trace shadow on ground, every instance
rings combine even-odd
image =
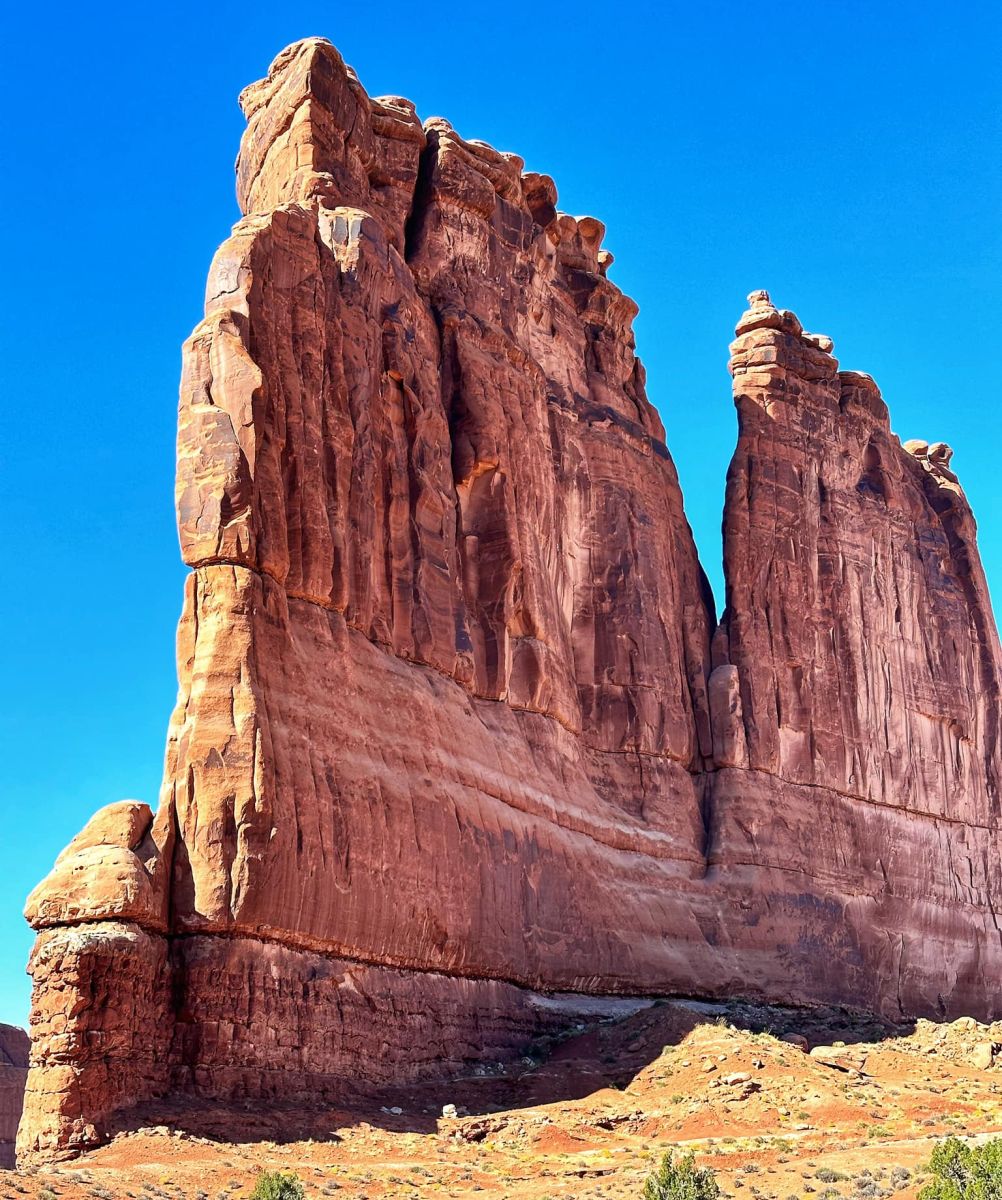
[[[342,1097],[322,1099],[306,1094],[294,1103],[255,1100],[226,1104],[176,1096],[122,1113],[112,1133],[165,1127],[193,1138],[226,1143],[339,1141],[339,1131],[362,1123],[394,1133],[435,1133],[445,1106],[453,1105],[461,1116],[484,1117],[483,1122],[463,1125],[466,1141],[490,1135],[492,1114],[589,1097],[608,1089],[622,1091],[669,1047],[678,1046],[696,1027],[711,1024],[782,1038],[792,1035],[804,1049],[834,1045],[870,1044],[911,1035],[915,1022],[894,1024],[877,1017],[828,1006],[808,1009],[739,1002],[718,1003],[681,999],[637,1002],[643,1006],[628,1016],[571,1025],[559,1034],[528,1044],[520,1057],[506,1063],[474,1064],[449,1079],[376,1089],[346,1087]]]

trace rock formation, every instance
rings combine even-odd
[[[349,1082],[410,1078],[511,1051],[590,995],[698,993],[846,1003],[894,1014],[997,1013],[999,712],[1002,660],[968,509],[943,445],[898,444],[872,379],[838,370],[830,344],[756,292],[731,351],[740,429],[725,508],[726,612],[718,628],[661,423],[647,399],[630,327],[637,307],[608,280],[601,222],[558,213],[553,181],[392,96],[371,100],[329,42],[316,38],[291,46],[240,99],[248,121],[236,172],[243,216],[212,262],[203,320],[185,346],[179,420],[177,510],[188,581],[178,639],[179,685],[158,812],[130,800],[101,810],[27,903],[35,929],[32,1068],[18,1146],[25,1161],[69,1153],[105,1138],[137,1102],[181,1091],[208,1099],[336,1095]]]
[[[0,1169],[13,1167],[15,1155],[15,1140],[22,1109],[23,1097],[27,1073],[29,1044],[27,1034],[21,1029],[0,1023]]]

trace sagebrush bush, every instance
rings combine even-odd
[[[250,1200],[304,1200],[304,1189],[297,1177],[293,1174],[289,1173],[263,1171],[258,1177]]]
[[[1002,1138],[997,1138],[980,1145],[968,1145],[956,1137],[951,1137],[935,1146],[927,1168],[934,1177],[919,1193],[919,1200],[1002,1200]]]
[[[659,1166],[647,1179],[642,1195],[644,1200],[718,1200],[720,1190],[713,1173],[709,1168],[696,1168],[693,1152],[688,1152],[676,1162],[673,1150],[667,1150]]]

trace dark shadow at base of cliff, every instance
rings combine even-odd
[[[594,1098],[598,1103],[604,1090],[623,1091],[677,1047],[684,1054],[687,1037],[703,1025],[769,1037],[784,1041],[783,1052],[819,1054],[830,1059],[859,1047],[911,1035],[915,1022],[897,1024],[840,1008],[793,1008],[751,1003],[672,1000],[652,1002],[628,1017],[575,1024],[526,1046],[516,1059],[503,1063],[472,1064],[448,1079],[376,1089],[346,1085],[338,1094],[313,1095],[307,1091],[293,1101],[262,1098],[223,1103],[182,1096],[146,1104],[121,1116],[114,1131],[123,1133],[154,1129],[177,1137],[219,1142],[286,1144],[311,1139],[320,1142],[339,1141],[339,1131],[364,1123],[387,1131],[426,1134],[450,1131],[466,1142],[490,1138],[500,1114],[552,1103]]]

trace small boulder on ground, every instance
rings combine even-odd
[[[990,1042],[979,1042],[973,1048],[970,1055],[970,1065],[979,1070],[988,1070],[993,1066],[999,1047],[998,1043]]]
[[[779,1040],[784,1043],[794,1046],[806,1053],[809,1051],[809,1044],[807,1039],[802,1035],[792,1032],[783,1035]]]

